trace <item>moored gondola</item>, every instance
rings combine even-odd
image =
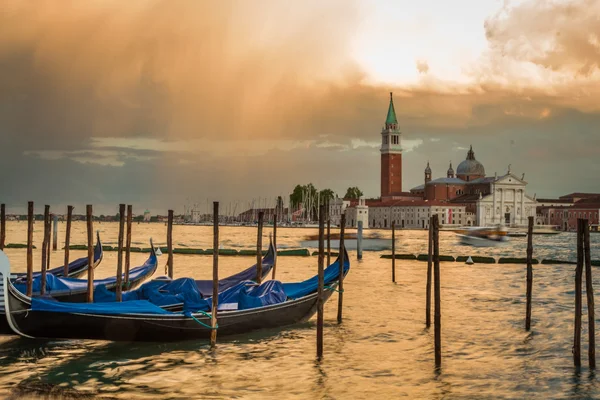
[[[97,303],[87,304],[61,303],[28,297],[19,292],[5,277],[10,273],[10,264],[5,255],[0,252],[0,273],[6,288],[4,295],[8,323],[13,331],[24,337],[42,338],[91,339],[123,341],[172,341],[209,338],[211,332],[210,325],[210,316],[204,311],[198,312],[176,313],[170,312],[148,301],[142,300],[117,303]],[[316,312],[317,295],[316,276],[304,282],[288,284],[282,284],[277,281],[270,281],[260,286],[278,286],[286,295],[282,301],[253,308],[219,311],[218,322],[218,335],[227,335],[244,333],[258,329],[280,327],[307,320]],[[328,287],[323,296],[325,301],[329,298],[336,285],[339,274],[339,259],[325,270],[325,282]],[[346,274],[349,269],[349,262],[345,261],[344,269]]]
[[[72,261],[68,265],[68,278],[76,278],[80,277],[86,273],[88,269],[88,259],[87,256]],[[99,232],[97,232],[97,241],[94,250],[94,263],[93,268],[96,268],[102,260],[103,256],[103,250]],[[58,267],[47,270],[47,274],[51,274],[57,277],[64,277],[64,266],[60,266]],[[27,277],[27,273],[15,273],[11,275],[11,279],[15,279],[26,282]],[[36,272],[32,275],[34,279],[42,274],[40,272]]]

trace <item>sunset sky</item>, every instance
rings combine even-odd
[[[600,192],[600,1],[422,0],[418,1],[346,0],[287,2],[274,0],[236,1],[4,1],[0,8],[0,166],[3,172],[0,201],[16,212],[23,210],[29,200],[59,208],[71,203],[81,210],[89,202],[100,212],[112,212],[120,201],[163,214],[168,207],[182,213],[184,203],[220,200],[224,205],[239,201],[238,212],[253,198],[287,196],[296,184],[311,183],[343,195],[348,186],[359,186],[368,197],[379,195],[379,140],[392,90],[404,143],[404,191],[422,183],[424,167],[429,159],[435,177],[444,175],[450,160],[456,168],[471,144],[488,175],[505,173],[509,164],[517,175],[525,174],[529,194],[547,198],[575,191]]]

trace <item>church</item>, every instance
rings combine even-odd
[[[404,193],[402,182],[402,158],[401,133],[395,111],[392,92],[390,98],[386,120],[381,132],[381,171],[380,175],[381,195],[378,199],[362,199],[358,202],[338,199],[330,204],[330,215],[339,215],[344,211],[349,225],[354,226],[362,219],[364,227],[379,228],[389,228],[393,222],[400,228],[428,228],[430,215],[439,214],[441,224],[452,226],[483,226],[499,224],[514,227],[527,225],[529,216],[536,216],[537,199],[526,194],[525,189],[527,184],[523,173],[520,178],[512,172],[510,166],[504,175],[487,177],[484,165],[476,159],[474,150],[471,146],[464,160],[459,163],[455,173],[451,162],[445,176],[432,179],[432,171],[428,162],[424,172],[424,183]],[[541,219],[535,224],[542,224]]]

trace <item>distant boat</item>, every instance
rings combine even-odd
[[[392,245],[392,240],[390,239],[384,238],[377,234],[371,233],[362,237],[362,249],[366,251],[378,251],[391,249]],[[351,250],[357,250],[357,233],[346,233],[344,236],[344,244],[346,249]],[[318,248],[318,235],[307,235],[300,243],[301,247],[312,248]],[[335,233],[330,235],[330,245],[333,252],[340,247],[340,233]],[[327,236],[325,233],[324,237],[325,247],[327,246]]]
[[[493,227],[476,227],[455,231],[461,244],[478,247],[486,247],[497,246],[507,242],[508,240],[508,233],[506,228],[498,225]]]

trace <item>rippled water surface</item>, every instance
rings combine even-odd
[[[384,252],[365,252],[363,260],[357,262],[355,253],[351,253],[351,270],[345,282],[344,324],[336,324],[337,295],[326,304],[324,360],[316,362],[315,319],[295,326],[218,339],[217,350],[211,351],[204,340],[169,344],[117,343],[94,341],[26,340],[13,337],[0,337],[0,397],[25,398],[71,398],[85,395],[102,398],[130,399],[253,398],[354,398],[599,398],[599,380],[587,367],[587,329],[583,328],[582,371],[575,371],[572,359],[574,292],[574,265],[535,265],[534,270],[532,332],[524,331],[526,267],[521,265],[442,263],[442,344],[443,366],[440,372],[434,369],[433,330],[424,329],[426,262],[397,260],[397,284],[391,283],[391,261],[379,258]],[[491,249],[474,249],[457,245],[453,233],[441,232],[441,254],[462,255],[525,256],[526,238],[514,238],[507,246]],[[575,235],[566,233],[554,236],[534,236],[534,257],[575,260]],[[286,281],[302,280],[317,273],[317,257],[279,257],[277,278]],[[175,275],[209,279],[212,271],[212,256],[175,255]],[[212,248],[212,227],[174,226],[175,246]],[[256,228],[221,227],[221,243],[224,248],[253,248],[256,238]],[[398,231],[398,253],[426,253],[427,237],[425,231]],[[165,243],[166,227],[161,224],[134,224],[133,240],[137,246],[145,247],[151,235],[157,244]],[[303,236],[317,231],[310,229],[278,229],[279,247],[298,247]],[[253,257],[220,257],[220,273],[225,277],[253,264]],[[26,243],[26,223],[8,223],[7,243]],[[95,277],[113,276],[116,268],[116,253],[107,251]],[[25,249],[7,249],[14,271],[25,271]],[[116,243],[118,224],[96,224],[106,244]],[[85,224],[74,223],[72,244],[84,244]],[[592,234],[592,259],[600,259],[600,235]],[[133,252],[132,266],[141,265],[148,255]],[[61,264],[63,251],[52,252],[53,265]],[[600,271],[594,267],[594,284],[600,289]],[[42,228],[37,223],[35,238],[39,246]],[[39,269],[40,250],[34,254],[35,269]],[[85,251],[71,251],[72,258],[84,256]],[[167,257],[161,256],[159,275]],[[271,228],[265,228],[265,242]],[[583,321],[588,321],[585,305]]]

